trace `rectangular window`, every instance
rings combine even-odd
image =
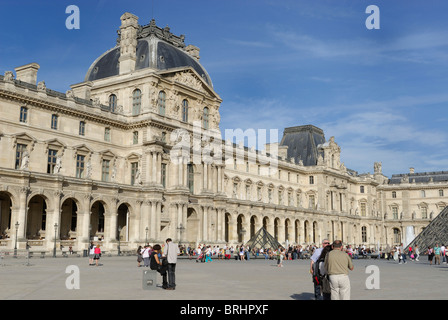
[[[110,166],[110,160],[103,160],[102,163],[102,181],[109,182]]]
[[[79,135],[81,136],[85,136],[85,123],[84,121],[80,121],[79,126]]]
[[[58,128],[58,116],[53,114],[52,116],[51,123],[51,129],[57,130]]]
[[[442,197],[444,196],[444,190],[439,190],[439,196]]]
[[[361,216],[366,216],[366,210],[367,212],[366,207],[366,203],[362,202],[364,203],[361,203]]]
[[[422,219],[427,219],[427,207],[422,207],[421,209]]]
[[[360,186],[360,193],[364,193],[365,191],[365,190],[364,186]]]
[[[47,172],[48,173],[50,174],[54,173],[54,167],[56,166],[57,154],[57,150],[55,150],[49,149],[48,152]]]
[[[15,165],[15,169],[20,169],[22,165],[23,155],[23,154],[26,150],[27,149],[27,145],[21,144],[17,144],[16,149]]]
[[[309,179],[309,184],[314,184],[314,176],[310,176]]]
[[[134,131],[133,134],[133,142],[134,146],[136,144],[138,144],[139,136],[139,135],[138,131]]]
[[[110,128],[105,128],[104,136],[104,140],[108,142],[112,141],[111,140],[111,135]]]
[[[131,185],[134,185],[135,184],[135,180],[138,169],[138,162],[132,162],[131,165]]]
[[[194,193],[194,169],[192,164],[188,164],[187,166],[188,174],[188,186],[190,193]]]
[[[310,209],[314,209],[315,207],[315,197],[314,195],[310,195],[309,198],[309,207]]]
[[[163,163],[161,166],[161,183],[164,188],[166,188],[166,183],[167,165]]]
[[[79,178],[83,178],[85,166],[85,156],[81,155],[77,155],[76,166],[76,177]]]
[[[25,123],[27,123],[27,118],[28,108],[24,107],[21,107],[20,112],[20,122]]]
[[[392,210],[393,218],[394,220],[398,220],[398,207],[393,207]]]

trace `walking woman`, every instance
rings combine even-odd
[[[100,265],[99,264],[99,260],[101,256],[101,251],[100,246],[98,243],[94,250],[94,258],[96,266]]]

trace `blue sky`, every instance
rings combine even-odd
[[[145,25],[154,17],[160,27],[169,26],[174,34],[186,34],[186,43],[200,47],[201,62],[211,76],[215,90],[223,100],[221,107],[221,129],[279,129],[279,140],[285,127],[312,124],[324,130],[327,139],[333,136],[342,149],[341,159],[348,168],[361,172],[373,172],[373,162],[382,162],[383,174],[407,173],[412,166],[418,172],[448,170],[448,35],[448,1],[384,0],[230,0],[222,1],[206,0],[86,1],[42,0],[38,1],[2,0],[0,4],[2,23],[0,30],[0,73],[31,62],[40,63],[38,79],[54,90],[65,92],[71,84],[82,82],[91,63],[101,54],[115,45],[121,15],[127,11],[139,16],[139,24]],[[73,4],[80,8],[80,30],[69,30],[65,27],[66,7]],[[368,30],[364,24],[368,16],[365,12],[368,5],[377,5],[380,10],[380,30]]]

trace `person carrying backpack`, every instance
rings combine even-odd
[[[327,272],[325,268],[325,263],[324,265],[326,255],[333,249],[329,244],[328,246],[324,247],[318,259],[313,266],[313,281],[315,285],[320,286],[320,290],[323,300],[331,300],[331,291]]]

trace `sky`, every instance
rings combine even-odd
[[[173,34],[185,34],[185,42],[200,47],[201,63],[211,77],[215,91],[223,100],[220,108],[222,133],[227,129],[278,130],[278,137],[271,137],[271,142],[280,141],[284,128],[311,124],[322,129],[328,141],[333,135],[341,150],[341,160],[347,168],[363,173],[373,173],[374,162],[381,162],[384,175],[408,173],[411,166],[417,172],[448,171],[448,18],[448,1],[440,0],[230,0],[153,0],[139,1],[91,0],[87,1],[43,0],[38,1],[2,0],[0,4],[2,23],[0,30],[0,74],[31,62],[39,63],[38,81],[45,81],[48,88],[65,93],[72,84],[83,82],[86,72],[95,59],[115,45],[122,13],[129,12],[139,17],[139,24],[147,25],[153,17],[160,27],[169,26]],[[70,4],[79,7],[79,29],[68,29],[65,23],[70,14],[65,11]],[[365,27],[373,12],[365,10],[371,5],[378,7],[379,30]]]

